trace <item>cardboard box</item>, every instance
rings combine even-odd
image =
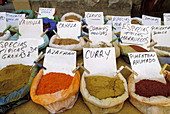
[[[31,9],[30,5],[29,0],[13,0],[13,4],[16,11],[19,10],[30,10]]]

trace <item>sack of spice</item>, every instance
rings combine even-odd
[[[28,93],[29,93],[32,82],[38,71],[38,67],[35,65],[31,71],[30,70],[31,66],[19,64],[15,64],[13,65],[9,65],[5,67],[1,70],[0,71],[0,113],[4,113],[8,110],[17,106],[24,103],[29,100]]]
[[[100,114],[111,113],[115,113],[121,110],[125,100],[128,98],[128,94],[127,83],[125,79],[121,74],[122,73],[118,73],[115,77],[99,76],[89,76],[87,77],[83,74],[81,79],[80,90],[82,94],[83,98],[84,101],[89,108],[93,114]]]
[[[51,47],[59,49],[63,49],[77,51],[77,55],[80,55],[82,52],[83,48],[87,47],[88,46],[84,39],[82,37],[78,38],[81,39],[79,41],[72,39],[66,39],[60,38],[56,35],[53,35],[50,40],[49,45]]]
[[[8,29],[5,33],[1,33],[0,31],[0,41],[3,40],[8,40],[8,39],[11,35],[9,30]]]
[[[134,74],[132,73],[129,78],[128,83],[128,88],[130,96],[130,101],[137,109],[143,113],[148,114],[169,114],[170,112],[170,79],[169,81],[170,74],[167,70],[164,74],[166,80],[166,84],[162,83],[161,81],[160,79],[154,79],[150,80],[146,79],[136,80],[134,78]]]
[[[49,39],[47,35],[45,34],[43,35],[44,43],[40,45],[38,45],[38,50],[40,51],[44,49],[48,46],[49,42]],[[15,41],[19,39],[19,36],[16,32],[16,34],[12,36],[7,40],[11,41]]]
[[[43,70],[42,68],[34,79],[32,84],[30,92],[31,98],[34,102],[43,106],[49,111],[52,113],[56,113],[64,111],[64,110],[72,108],[77,99],[78,95],[80,80],[80,75],[78,71],[76,71],[74,77],[67,75],[64,73],[59,73],[51,72],[44,75],[43,74]]]

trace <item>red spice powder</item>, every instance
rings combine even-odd
[[[49,73],[45,74],[47,75],[43,75],[38,85],[36,93],[38,95],[45,94],[49,94],[62,90],[67,89],[70,85],[73,79],[73,77],[64,73],[60,73],[51,72]]]
[[[164,84],[160,82],[153,80],[143,79],[145,80],[142,80],[135,84],[136,91],[134,92],[137,94],[141,96],[147,97],[156,96],[163,96],[167,97],[170,96],[170,81],[166,80],[167,82],[167,84]]]
[[[136,45],[129,45],[129,46],[138,52],[147,52],[149,51],[145,49]]]

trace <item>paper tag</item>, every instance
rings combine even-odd
[[[6,21],[6,12],[0,12],[0,32],[2,32],[7,28]]]
[[[104,23],[104,19],[103,12],[85,12],[85,19],[87,24],[90,25],[103,25]]]
[[[39,8],[39,11],[38,18],[47,17],[51,19],[55,19],[54,18],[53,14],[55,13],[55,8]]]
[[[81,22],[58,22],[57,27],[57,33],[59,34],[60,38],[66,39],[70,38],[68,39],[74,39],[79,41],[78,36],[80,36],[81,32]]]
[[[142,15],[142,24],[147,25],[161,25],[161,18],[155,17],[144,15]]]
[[[157,45],[155,46],[163,46],[170,47],[170,37],[169,39],[170,35],[170,25],[168,26],[169,25],[165,26],[153,26],[151,27],[152,31],[152,38],[156,43],[157,41]]]
[[[45,56],[43,65],[48,69],[46,70],[44,70],[44,74],[51,72],[57,72],[69,74],[69,75],[74,76],[75,73],[72,73],[72,72],[76,67],[76,51],[65,50],[53,48],[47,47]]]
[[[134,71],[138,73],[138,76],[134,76],[135,79],[144,79],[159,78],[164,78],[164,76],[160,74],[161,68],[160,64],[158,60],[157,56],[155,52],[136,52],[132,53],[128,53],[128,55],[130,60],[131,66]]]
[[[84,66],[89,72],[90,70],[90,74],[89,74],[85,72],[85,75],[88,76],[96,75],[99,76],[104,76],[113,77],[117,70],[116,62],[115,49],[114,47],[110,48],[83,48],[83,54]]]
[[[170,13],[163,13],[164,23],[164,25],[170,25]]]
[[[25,19],[25,14],[16,14],[10,13],[6,13],[6,16],[7,26],[11,25],[13,27],[17,27],[18,25],[19,19]]]
[[[7,66],[7,65],[16,64],[32,65],[34,61],[38,56],[38,42],[35,40],[31,40],[33,41],[0,41],[0,69],[1,69]]]
[[[93,25],[89,26],[89,39],[93,42],[91,43],[90,44],[91,47],[95,47],[95,45],[98,45],[102,43],[100,42],[104,42],[108,45],[111,46],[110,40],[111,42],[112,38],[112,30],[111,25]]]
[[[150,45],[150,40],[151,28],[149,26],[145,26],[130,24],[123,23],[121,29],[121,37],[120,37],[124,45],[125,44],[133,44],[140,45],[146,47]]]
[[[41,35],[43,32],[43,23],[42,19],[19,19],[19,31],[21,35],[20,37],[19,35],[19,40],[29,39],[30,40],[36,39],[38,41],[38,45],[40,45],[44,43],[44,40],[41,36]]]
[[[121,27],[122,23],[126,23],[131,24],[131,16],[112,16],[112,20],[113,26],[114,27],[117,29],[113,31],[115,31],[115,33],[116,33],[121,31]]]

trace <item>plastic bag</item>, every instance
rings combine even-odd
[[[37,87],[41,78],[43,75],[43,69],[41,69],[35,78],[34,77],[33,83],[32,83],[30,92],[31,98],[35,103],[40,104],[43,106],[52,113],[55,113],[61,111],[63,109],[69,109],[70,107],[70,103],[72,107],[73,106],[77,98],[77,96],[75,94],[79,91],[80,79],[80,75],[78,71],[76,71],[73,79],[71,84],[68,89],[62,90],[51,94],[47,94],[37,95],[36,93]],[[59,107],[61,108],[58,108]]]
[[[0,41],[3,40],[8,40],[8,39],[11,35],[9,30],[7,30],[4,35],[0,37]]]
[[[20,91],[15,91],[6,96],[4,96],[0,95],[0,113],[3,113],[9,109],[17,106],[27,101],[29,99],[25,100],[27,99],[22,99],[22,98],[28,94],[29,93],[32,82],[38,71],[38,69],[37,65],[35,65],[32,70],[31,76],[30,76],[28,84],[24,87],[19,90]],[[20,100],[21,98],[22,100]]]

